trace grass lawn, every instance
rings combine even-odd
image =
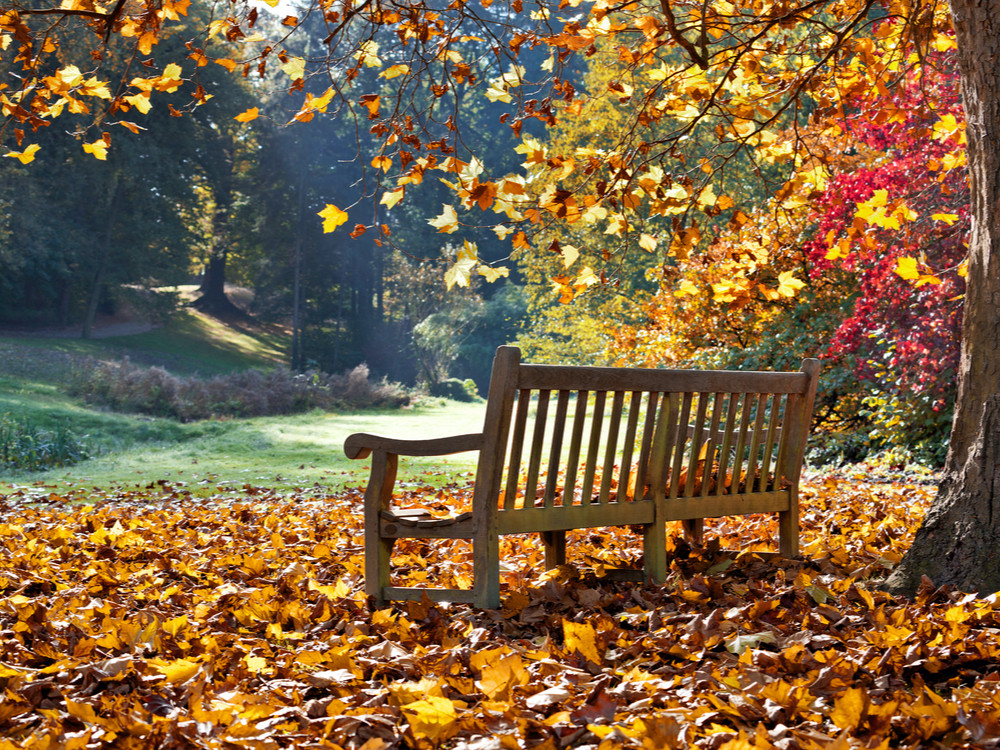
[[[74,466],[42,472],[0,475],[0,494],[28,487],[47,492],[94,487],[104,491],[140,487],[163,480],[201,495],[241,489],[243,485],[266,486],[278,491],[315,487],[333,491],[366,482],[369,462],[348,460],[343,454],[343,441],[353,432],[370,432],[402,437],[432,437],[481,430],[484,405],[442,401],[401,410],[332,414],[315,412],[303,415],[181,424],[168,420],[90,411],[52,393],[44,399],[13,396],[0,391],[0,412],[33,413],[49,422],[68,418],[80,434],[87,429],[87,442],[103,454]],[[403,458],[400,464],[400,481],[441,486],[475,470],[475,453],[442,458]]]
[[[72,466],[36,473],[0,472],[0,495],[26,490],[33,494],[97,488],[103,492],[139,487],[163,481],[200,495],[239,490],[245,485],[266,486],[278,492],[303,488],[333,490],[366,483],[369,461],[350,461],[343,455],[343,442],[350,433],[363,431],[410,438],[442,436],[481,429],[485,405],[434,400],[408,409],[335,414],[318,412],[292,416],[182,423],[170,420],[93,409],[65,395],[63,385],[82,356],[119,359],[126,356],[136,363],[162,366],[177,374],[209,375],[253,367],[271,367],[282,362],[286,341],[279,330],[249,324],[227,324],[196,312],[183,310],[166,325],[146,333],[102,339],[0,337],[0,415],[28,421],[44,430],[67,423],[93,458]],[[442,485],[474,470],[476,454],[442,458],[403,459],[400,466],[400,481]]]

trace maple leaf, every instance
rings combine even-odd
[[[37,144],[31,144],[19,152],[11,151],[4,154],[5,157],[14,158],[18,159],[21,163],[26,165],[34,160],[36,153],[42,148]]]
[[[436,228],[439,233],[453,233],[458,230],[458,220],[457,213],[454,207],[450,205],[444,204],[442,213],[433,219],[429,219],[427,223]]]
[[[392,79],[410,73],[410,65],[398,63],[391,66],[379,74],[379,77],[387,79]]]
[[[323,220],[323,229],[324,233],[329,233],[333,231],[348,220],[348,213],[342,210],[333,204],[327,204],[318,214]]]
[[[504,266],[494,267],[484,264],[480,264],[477,269],[477,273],[485,278],[488,283],[493,283],[499,279],[509,277],[509,268]]]
[[[281,69],[292,81],[303,79],[305,75],[305,69],[306,63],[305,59],[298,57],[289,57],[286,62],[281,64]]]
[[[478,262],[478,252],[476,244],[465,241],[462,248],[458,250],[456,262],[445,271],[445,278],[446,286],[449,290],[455,285],[468,287],[471,281],[471,275]]]
[[[457,723],[457,714],[454,702],[442,696],[430,696],[425,699],[414,702],[402,707],[402,711],[408,722],[412,733],[417,740],[427,739],[436,744],[450,736]]]
[[[575,651],[591,662],[598,664],[603,663],[603,658],[596,644],[596,633],[592,625],[588,623],[577,623],[563,619],[562,624],[566,650],[570,652]]]
[[[381,204],[385,205],[390,209],[402,200],[405,194],[405,187],[402,186],[390,191],[384,193],[380,201]]]
[[[804,287],[805,283],[794,277],[794,273],[790,271],[786,271],[779,274],[778,280],[779,282],[777,291],[782,296],[791,298],[795,296],[798,290]]]
[[[97,159],[103,161],[107,160],[108,143],[103,139],[99,139],[91,143],[87,143],[83,144],[83,149],[86,153],[90,153]]]

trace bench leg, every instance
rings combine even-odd
[[[499,559],[499,539],[496,533],[484,533],[477,536],[473,541],[474,582],[473,587],[474,605],[479,608],[490,609],[498,609],[500,604]]]
[[[666,540],[665,523],[660,520],[644,526],[643,532],[644,566],[644,578],[651,579],[654,583],[661,584],[666,580]]]
[[[796,557],[799,553],[798,535],[799,533],[799,516],[797,502],[791,510],[779,512],[779,549],[781,556],[788,558]]]
[[[699,546],[703,545],[704,519],[690,519],[682,521],[685,535],[689,541]]]
[[[543,543],[545,556],[545,565],[546,569],[551,569],[564,564],[566,560],[566,531],[551,531],[549,532],[541,532],[539,535]]]
[[[386,587],[390,585],[390,565],[391,553],[395,543],[394,539],[380,537],[381,511],[388,508],[397,472],[398,459],[396,455],[376,452],[372,454],[372,470],[365,496],[365,518],[364,522],[365,542],[365,588],[367,594],[374,597],[378,606],[386,603],[383,593]]]

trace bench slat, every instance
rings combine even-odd
[[[619,445],[618,441],[625,394],[621,391],[614,391],[611,413],[608,422],[608,432],[602,470],[602,479],[597,502],[603,504],[609,502],[611,484],[615,476],[616,462]]]
[[[629,487],[632,477],[630,473],[642,400],[642,393],[632,391],[629,396],[629,408],[621,465],[621,470],[618,482],[617,499],[619,502],[636,499],[629,495]]]
[[[672,446],[673,464],[669,487],[669,497],[676,498],[679,492],[682,468],[684,461],[684,448],[686,441],[686,426],[689,422],[693,397],[692,392],[683,393],[683,397],[678,425],[675,431],[676,438]],[[667,454],[668,460],[671,454]]]
[[[698,403],[693,433],[691,437],[691,444],[689,450],[689,457],[688,468],[684,490],[684,496],[689,498],[694,495],[699,463],[701,463],[703,473],[709,465],[706,457],[701,455],[702,446],[707,444],[703,441],[704,425],[709,397],[707,393],[699,393],[698,398]],[[704,480],[701,484],[707,484]]]
[[[569,399],[569,392],[561,389],[558,393],[555,421],[553,427],[553,432],[544,498],[544,507],[553,507],[557,493],[559,478],[559,470],[562,460],[562,450]]]
[[[755,513],[763,513],[785,511],[789,510],[791,494],[788,489],[768,492],[745,493],[719,496],[667,499],[662,502],[664,520],[684,520],[702,518],[708,518]]]
[[[757,476],[764,423],[767,415],[767,406],[770,394],[760,393],[757,398],[756,411],[754,417],[754,425],[748,457],[746,487],[749,492],[753,492],[754,483]],[[763,480],[762,476],[758,481],[758,486]],[[763,488],[759,485],[758,490]]]
[[[716,459],[719,455],[718,450],[719,424],[721,417],[722,407],[725,394],[715,393],[712,396],[713,405],[708,432],[708,448],[706,452],[705,464],[706,470],[716,464]],[[709,482],[703,477],[701,489],[701,495],[704,497],[708,495]],[[724,470],[720,470],[719,475],[725,477]]]
[[[549,509],[541,508],[528,508],[512,511],[503,511],[498,514],[498,527],[501,533],[523,533],[539,531],[558,531],[574,529],[651,523],[655,517],[655,507],[653,503],[608,503],[603,505],[594,503],[587,505],[562,506]]]
[[[591,367],[556,365],[522,364],[518,370],[517,388],[540,390],[558,390],[562,389],[598,391],[632,390],[666,392],[804,393],[810,381],[807,374],[800,372],[765,372],[706,370],[664,370],[644,368]]]
[[[518,392],[516,411],[511,439],[509,455],[509,468],[507,482],[505,486],[504,505],[505,509],[513,509],[515,505],[519,481],[522,451],[528,411],[530,404],[529,391],[522,390]]]
[[[772,396],[771,409],[769,413],[768,426],[761,468],[761,480],[758,489],[764,491],[775,488],[774,482],[778,481],[776,476],[769,485],[768,480],[769,471],[775,445],[776,426],[780,416],[779,412],[782,407],[783,397],[779,394]]]
[[[536,404],[536,414],[531,444],[529,451],[529,462],[524,484],[525,506],[541,504],[545,504],[544,498],[537,498],[538,481],[541,459],[544,448],[545,431],[550,397],[550,391],[544,389],[538,393]]]
[[[582,502],[589,505],[592,501],[603,423],[604,409],[607,395],[607,391],[598,391],[595,395],[593,409],[590,420],[590,438],[584,468],[584,474],[581,489]]]
[[[568,506],[573,505],[578,474],[581,449],[586,418],[587,404],[589,396],[589,391],[581,390],[576,393],[576,402],[573,422],[573,426],[565,479],[562,506]]]

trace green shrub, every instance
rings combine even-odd
[[[46,430],[25,419],[14,419],[10,414],[0,415],[0,470],[28,470],[32,471],[61,466],[69,466],[88,457],[87,453],[79,439],[75,437],[66,425],[61,423],[52,430]]]
[[[217,417],[251,417],[299,413],[315,409],[327,410],[398,406],[408,403],[411,396],[401,384],[384,381],[372,381],[367,365],[363,364],[346,373],[335,375],[314,371],[297,374],[285,368],[278,368],[268,371],[249,370],[205,379],[194,377],[178,377],[159,367],[139,367],[127,360],[116,362],[85,360],[71,377],[68,389],[70,395],[116,411],[147,414],[187,421]]]
[[[430,395],[454,400],[464,402],[470,402],[475,401],[478,396],[477,388],[474,381],[470,379],[462,380],[454,378],[450,378],[440,382],[429,384],[428,389]]]

